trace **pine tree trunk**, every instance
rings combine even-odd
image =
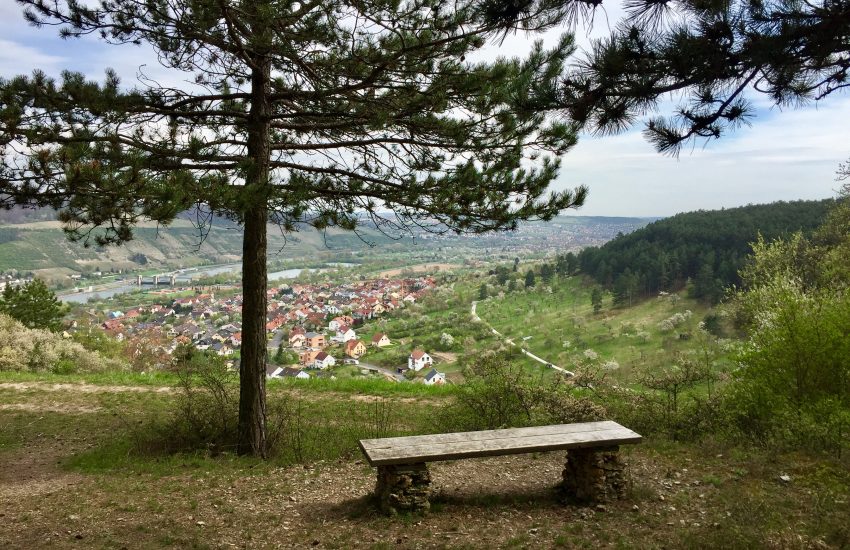
[[[238,450],[238,454],[265,457],[267,453],[266,428],[266,372],[267,346],[265,329],[267,304],[266,225],[266,211],[259,208],[247,213],[244,228],[242,284],[243,288],[243,304],[242,309],[243,337],[241,351]]]
[[[240,371],[240,393],[237,452],[241,455],[250,455],[264,458],[268,455],[266,424],[266,372],[267,350],[266,332],[267,296],[267,220],[266,189],[269,183],[269,117],[270,111],[269,100],[270,64],[262,60],[252,74],[252,102],[248,132],[248,153],[251,163],[246,175],[245,195],[248,206],[244,213],[243,270],[242,341]]]

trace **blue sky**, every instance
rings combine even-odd
[[[583,135],[576,148],[562,158],[562,171],[553,188],[564,188],[584,184],[590,187],[588,202],[575,214],[622,216],[666,216],[683,211],[729,207],[780,200],[817,199],[834,196],[836,188],[835,173],[839,163],[850,158],[850,95],[840,94],[803,108],[780,110],[761,102],[752,126],[742,128],[717,141],[685,150],[677,159],[660,155],[642,138],[640,125],[621,135],[599,138]],[[147,46],[108,46],[93,39],[60,40],[54,28],[35,29],[26,24],[17,5],[10,0],[0,0],[0,76],[8,77],[38,68],[55,75],[63,69],[81,71],[94,78],[102,77],[104,68],[111,67],[118,71],[126,84],[133,85],[140,67],[147,76],[176,85],[185,77],[162,68]],[[488,45],[488,55],[515,55],[529,46],[525,36],[511,36],[504,43]],[[580,46],[588,44],[588,36],[580,35],[577,40]],[[617,9],[609,9],[609,19],[613,21],[618,15]],[[556,38],[556,33],[549,33],[547,42]],[[593,34],[606,31],[597,27]]]

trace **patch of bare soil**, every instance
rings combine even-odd
[[[426,401],[430,400],[426,398],[408,397],[397,397],[387,398],[379,396],[354,394],[348,398],[353,401],[372,403],[375,402],[387,401],[397,403],[414,403]]]
[[[563,453],[513,456],[430,464],[435,492],[431,514],[390,518],[380,515],[369,500],[376,474],[360,460],[352,459],[285,468],[234,464],[176,465],[164,475],[129,471],[83,476],[56,473],[56,468],[42,466],[25,470],[27,490],[6,471],[0,481],[0,548],[79,548],[83,547],[136,548],[548,548],[626,548],[717,547],[742,547],[741,530],[755,525],[749,516],[764,506],[765,490],[784,492],[796,490],[754,473],[747,483],[754,486],[743,494],[761,494],[750,511],[747,497],[726,500],[720,492],[745,481],[727,477],[729,464],[693,453],[694,458],[661,456],[640,449],[627,452],[633,488],[627,500],[595,507],[566,506],[560,503],[556,489],[564,459]],[[795,548],[836,546],[804,534],[800,524],[809,512],[801,501],[799,515],[784,516],[783,526],[753,532],[761,541],[772,540],[771,547],[782,548],[791,540]],[[725,477],[720,487],[702,482],[707,468]],[[809,494],[798,490],[795,497],[810,499]]]
[[[4,383],[0,383],[0,390],[22,391],[20,392],[35,390],[53,392],[72,392],[92,394],[93,393],[171,393],[175,391],[173,387],[159,386],[135,386],[113,385],[99,385],[80,383],[54,383],[32,382],[8,382]]]
[[[431,352],[431,355],[441,360],[446,363],[453,363],[457,362],[458,354],[453,352]]]
[[[71,443],[64,439],[45,438],[37,443],[19,451],[2,454],[2,468],[0,468],[0,516],[4,511],[13,509],[18,503],[63,490],[80,481],[81,475],[63,471],[59,466],[60,461],[68,452],[65,446]],[[0,547],[4,538],[0,535]]]

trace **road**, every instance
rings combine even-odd
[[[286,334],[286,330],[281,329],[276,330],[272,339],[269,344],[269,349],[276,351],[280,345],[283,339]]]
[[[474,321],[479,321],[485,324],[493,334],[502,339],[509,345],[516,347],[517,345],[513,340],[503,335],[480,317],[477,313],[477,301],[472,301],[470,313]],[[531,359],[568,376],[574,376],[574,373],[556,365],[532,353],[523,347],[519,346],[520,351]]]

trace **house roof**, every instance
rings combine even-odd
[[[416,349],[411,353],[411,357],[413,360],[417,360],[422,358],[422,357],[426,355],[426,353],[422,350]]]
[[[325,352],[320,352],[316,355],[315,360],[319,361],[323,361],[329,357],[327,353]]]
[[[349,340],[345,345],[345,350],[348,351],[353,349],[357,347],[357,345],[361,345],[363,343],[359,340]]]
[[[373,335],[372,340],[374,342],[379,342],[382,338],[386,337],[386,334],[384,333],[375,333],[377,334]]]
[[[435,368],[432,368],[425,377],[425,380],[429,381],[434,378],[442,374],[438,372]]]
[[[296,377],[303,372],[299,369],[290,367],[285,367],[282,371],[281,376],[286,377]]]

